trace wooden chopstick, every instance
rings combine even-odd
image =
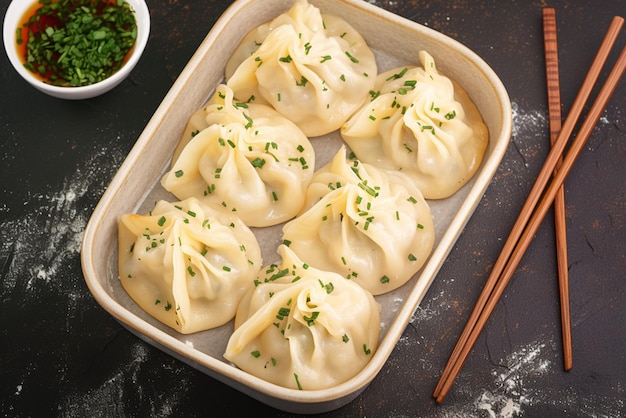
[[[483,290],[451,355],[433,394],[439,404],[443,402],[456,376],[482,328],[478,328],[478,333],[473,331],[496,286],[503,271],[530,217],[558,162],[578,120],[585,104],[623,24],[623,18],[616,16],[612,21],[587,75],[557,138],[551,149],[531,191],[509,236],[503,247],[502,251],[495,264]],[[486,322],[486,318],[480,321]]]
[[[570,370],[573,365],[573,357],[571,327],[569,291],[568,263],[567,244],[565,192],[563,186],[558,191],[554,201],[554,219],[557,260],[557,270],[559,290],[562,338],[564,370]],[[543,8],[543,24],[546,76],[548,96],[549,126],[551,145],[555,142],[561,129],[561,107],[559,73],[557,31],[555,8]],[[562,160],[560,158],[557,164],[561,164]]]

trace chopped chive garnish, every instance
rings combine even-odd
[[[302,387],[297,374],[295,372],[294,374],[294,378],[295,378],[298,390],[303,390],[303,387]]]
[[[133,10],[127,2],[120,0],[113,2],[102,0],[69,0],[47,1],[40,0],[40,7],[24,26],[28,34],[27,39],[25,62],[24,66],[29,70],[39,74],[45,82],[57,86],[86,86],[102,81],[118,71],[125,62],[125,58],[134,45],[137,37],[137,25]]]
[[[386,81],[389,81],[403,77],[408,70],[409,69],[405,67],[398,73],[396,73],[386,79]]]
[[[263,159],[258,157],[251,161],[252,166],[258,168],[262,168],[266,162],[265,159]]]
[[[319,315],[319,312],[315,311],[317,312],[312,312],[311,316],[309,317],[305,315],[303,315],[303,319],[306,321],[308,326],[312,326],[315,325],[315,321]]]
[[[350,52],[346,51],[345,52],[345,53],[348,57],[353,63],[359,63],[359,60],[357,58],[350,54]]]

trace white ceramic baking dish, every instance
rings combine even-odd
[[[512,123],[510,100],[499,78],[483,60],[465,46],[435,31],[385,11],[362,0],[309,0],[325,13],[341,16],[360,32],[376,54],[380,71],[397,65],[418,64],[418,52],[425,49],[433,56],[440,71],[459,83],[477,105],[489,130],[490,140],[481,168],[471,181],[451,198],[430,202],[436,226],[436,246],[425,266],[403,287],[376,298],[382,304],[380,344],[367,367],[355,377],[335,387],[326,390],[300,391],[273,385],[238,369],[222,358],[232,327],[232,322],[219,328],[190,335],[179,334],[150,317],[133,302],[120,285],[117,273],[117,219],[124,213],[147,213],[158,199],[177,200],[161,188],[159,180],[169,167],[171,156],[190,115],[205,103],[217,84],[223,80],[224,64],[247,31],[287,10],[292,3],[272,0],[238,0],[230,6],[213,27],[158,108],[99,202],[85,230],[81,257],[86,283],[98,303],[137,336],[212,377],[278,409],[296,413],[320,413],[341,407],[358,396],[382,368],[422,299],[473,212],[499,165],[509,142]],[[265,263],[279,261],[275,252],[280,230],[276,228],[255,229],[261,244]],[[341,141],[337,133],[313,140],[318,168],[333,156]]]

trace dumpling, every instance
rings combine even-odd
[[[407,67],[391,70],[379,75],[374,88],[375,98],[364,106],[347,121],[340,131],[343,138],[361,161],[389,169],[400,170],[414,179],[426,199],[437,199],[449,197],[457,191],[474,175],[481,163],[488,143],[488,131],[477,109],[462,88],[437,71],[434,60],[427,52],[422,51],[419,56],[423,67]]]
[[[195,123],[198,129],[191,138],[181,138],[181,142],[187,141],[169,170],[161,180],[162,186],[181,200],[192,197],[222,205],[225,210],[235,212],[248,226],[259,227],[274,225],[292,218],[300,211],[304,203],[305,191],[314,173],[315,152],[309,140],[298,127],[267,105],[237,102],[233,97],[233,92],[226,85],[219,85],[211,102],[203,109],[206,127],[202,128],[202,120],[195,114]]]
[[[283,242],[305,262],[320,269],[336,272],[360,285],[375,295],[386,293],[404,284],[422,267],[432,250],[435,235],[433,218],[429,206],[411,180],[401,173],[379,169],[370,165],[346,159],[346,151],[343,146],[331,162],[317,171],[307,192],[307,210],[283,226]]]
[[[126,214],[119,218],[118,247],[118,265],[121,284],[132,299],[145,311],[158,320],[181,333],[186,334],[213,328],[225,324],[234,317],[239,303],[245,292],[251,286],[262,266],[262,259],[259,245],[253,233],[239,218],[218,208],[191,198],[180,202],[159,201],[148,215]]]
[[[284,387],[302,390],[318,390],[332,387],[353,377],[365,367],[377,348],[380,325],[380,306],[371,294],[356,284],[334,273],[318,270],[304,263],[287,247],[279,246],[278,251],[282,258],[281,265],[273,265],[262,271],[256,286],[244,296],[235,318],[235,330],[228,342],[224,357],[243,370],[264,380]]]
[[[298,125],[308,137],[319,136],[337,130],[358,107],[369,98],[369,93],[375,82],[377,67],[374,55],[360,34],[344,20],[332,15],[321,14],[320,10],[305,0],[298,0],[287,12],[251,31],[233,54],[226,67],[226,80],[238,99],[245,100],[252,98],[258,103],[267,103]]]

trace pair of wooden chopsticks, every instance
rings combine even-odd
[[[462,366],[499,300],[545,216],[551,207],[565,179],[598,121],[626,68],[626,48],[623,49],[581,126],[566,155],[562,158],[563,152],[608,56],[624,22],[623,18],[616,16],[612,21],[587,75],[576,97],[569,113],[558,133],[544,164],[538,176],[483,289],[463,331],[442,373],[440,380],[435,389],[433,395],[438,404],[443,402]]]

